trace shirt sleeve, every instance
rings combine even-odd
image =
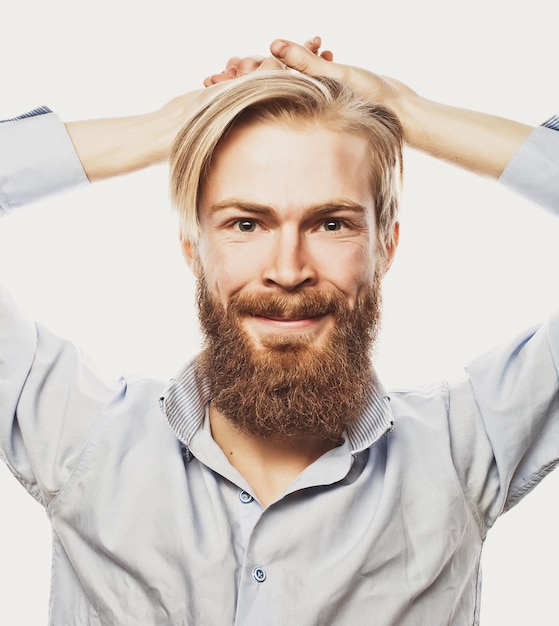
[[[559,313],[554,315],[544,324],[527,330],[510,343],[492,350],[474,360],[467,368],[468,376],[450,386],[450,398],[449,411],[454,461],[466,492],[476,508],[485,528],[490,528],[499,515],[511,508],[536,486],[559,462]]]
[[[543,125],[534,130],[513,157],[500,177],[500,181],[510,189],[559,215],[559,116],[554,116]]]
[[[71,477],[79,462],[93,425],[105,409],[125,393],[124,381],[107,381],[72,343],[54,335],[40,325],[34,323],[27,318],[4,289],[0,288],[0,457],[31,495],[46,507]]]
[[[27,114],[0,123],[0,216],[39,199],[89,182],[63,123],[58,116],[44,106]]]
[[[46,506],[61,489],[76,468],[93,424],[105,406],[123,390],[122,383],[106,381],[73,344],[54,335],[40,325],[33,322],[20,310],[6,291],[0,287],[0,457],[33,497]],[[0,215],[45,196],[89,182],[62,121],[47,108],[42,107],[13,119],[0,122]]]

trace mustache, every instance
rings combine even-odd
[[[314,317],[325,315],[334,315],[337,319],[347,315],[349,308],[346,298],[340,293],[332,292],[313,292],[309,291],[289,294],[239,293],[232,297],[227,308],[227,313],[236,316],[253,316],[275,318],[293,318],[291,319]]]

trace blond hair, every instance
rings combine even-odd
[[[364,100],[348,87],[340,82],[324,77],[311,77],[290,71],[256,72],[245,78],[233,81],[193,117],[178,134],[170,152],[170,187],[172,203],[179,213],[183,236],[195,244],[198,236],[198,200],[209,170],[213,153],[220,142],[232,128],[240,125],[261,122],[297,127],[318,124],[333,131],[360,135],[368,139],[370,150],[370,177],[375,205],[377,228],[381,250],[385,251],[390,244],[397,219],[399,190],[402,176],[402,149],[403,141],[401,125],[395,115],[384,107]]]

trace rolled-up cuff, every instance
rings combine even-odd
[[[559,215],[559,132],[552,126],[539,126],[532,132],[508,164],[500,178],[501,182],[512,190]]]
[[[63,123],[55,113],[45,113],[0,124],[0,214],[7,213],[19,207],[64,190],[88,183],[87,177]]]

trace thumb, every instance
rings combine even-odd
[[[316,75],[324,73],[324,64],[328,62],[318,56],[306,47],[287,40],[277,39],[271,43],[270,50],[273,56],[288,67],[311,75]]]

